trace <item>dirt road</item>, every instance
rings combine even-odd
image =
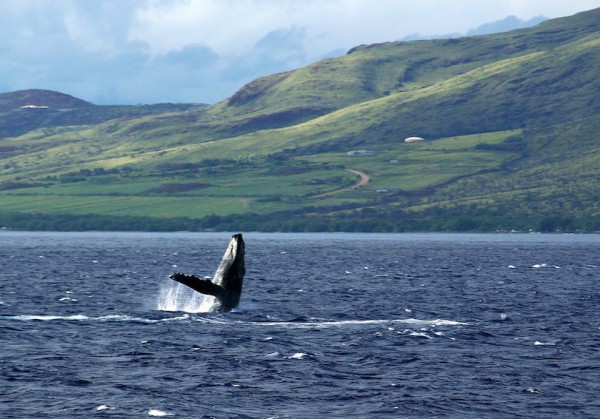
[[[356,170],[350,169],[346,169],[346,171],[350,172],[357,175],[361,178],[359,182],[349,188],[345,188],[317,195],[311,196],[311,198],[320,198],[325,197],[336,194],[353,190],[365,185],[370,181],[370,177],[366,174],[362,172]]]

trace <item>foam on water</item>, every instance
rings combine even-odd
[[[172,414],[168,412],[156,409],[150,409],[148,412],[148,416],[157,417],[173,416],[172,415]]]
[[[92,321],[111,322],[109,321],[124,322],[149,323],[151,324],[163,322],[187,320],[190,317],[186,314],[182,316],[160,319],[152,319],[136,317],[125,315],[110,315],[94,317],[90,317],[85,315],[80,314],[78,315],[61,316],[53,315],[24,315],[0,316],[0,320],[31,321],[75,321],[79,322],[88,321]]]
[[[190,317],[188,313],[180,316],[157,319],[137,317],[126,315],[109,315],[92,317],[81,314],[64,316],[52,315],[24,315],[0,316],[0,320],[29,321],[65,321],[84,322],[88,321],[111,322],[128,322],[152,324],[167,322],[187,321],[191,319],[198,322],[208,324],[237,325],[242,324],[259,327],[279,327],[293,329],[312,329],[352,327],[360,327],[376,325],[388,325],[399,324],[407,326],[424,327],[449,326],[460,326],[469,325],[469,323],[442,319],[424,320],[411,318],[407,319],[383,319],[361,320],[347,320],[339,321],[331,320],[309,319],[305,321],[257,321],[235,320],[220,316],[214,317]]]
[[[88,316],[82,315],[58,316],[54,315],[16,315],[12,316],[0,316],[0,319],[14,320],[23,321],[52,321],[56,320],[79,321],[83,321],[91,319]]]
[[[281,327],[293,329],[312,329],[342,327],[400,324],[419,327],[454,326],[459,326],[470,325],[468,323],[451,320],[438,319],[428,320],[424,320],[411,318],[407,319],[383,319],[361,320],[345,320],[341,321],[329,320],[310,319],[306,321],[249,321],[237,320],[233,321],[222,318],[209,318],[203,317],[194,319],[194,320],[206,323],[233,324],[239,324],[241,323],[261,327]]]
[[[303,359],[307,354],[305,353],[300,352],[296,353],[292,354],[294,355],[289,356],[290,359]]]

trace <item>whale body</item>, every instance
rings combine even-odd
[[[213,301],[208,311],[225,312],[230,311],[239,305],[242,290],[245,267],[244,257],[245,253],[245,244],[241,234],[235,234],[232,237],[212,280],[198,278],[198,277],[177,272],[170,275],[170,279],[185,285],[200,293],[214,297]]]

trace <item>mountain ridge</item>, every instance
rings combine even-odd
[[[64,93],[42,89],[28,89],[0,94],[0,138],[18,136],[36,129],[64,126],[97,124],[114,119],[138,117],[148,115],[188,110],[205,106],[200,104],[172,104],[168,103],[149,105],[97,105]]]
[[[51,108],[79,108],[84,107],[95,106],[91,103],[64,93],[42,89],[27,89],[0,94],[0,112],[6,112],[27,106]]]

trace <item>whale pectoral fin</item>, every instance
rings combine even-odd
[[[200,293],[210,295],[217,297],[221,296],[225,290],[223,288],[206,279],[201,279],[193,275],[188,275],[177,272],[170,275],[170,279],[185,285]]]

